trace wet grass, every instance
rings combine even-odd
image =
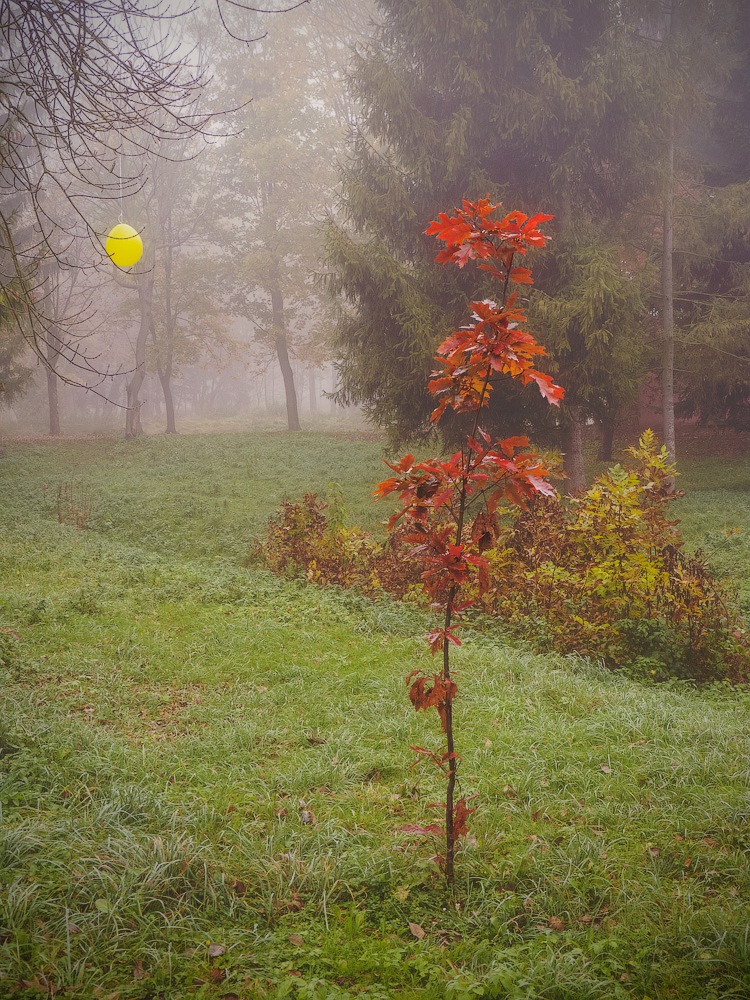
[[[409,744],[434,745],[438,738],[431,720],[411,711],[402,677],[424,658],[422,614],[411,607],[280,579],[242,563],[280,497],[339,483],[353,521],[376,529],[383,514],[367,497],[381,472],[379,443],[324,435],[236,435],[11,446],[0,467],[0,628],[0,704],[0,997],[219,998],[562,998],[744,998],[750,994],[750,698],[741,691],[643,687],[579,659],[535,655],[492,634],[469,635],[456,660],[461,691],[457,709],[464,789],[478,794],[471,837],[460,854],[455,891],[443,890],[429,844],[399,832],[402,826],[428,819],[442,789],[431,774],[413,768]],[[685,471],[683,515],[694,542],[743,536],[750,526],[739,470],[710,468],[696,458]],[[57,489],[72,482],[71,506],[90,497],[85,530],[57,522]]]

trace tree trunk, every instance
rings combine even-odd
[[[600,435],[599,448],[597,457],[599,461],[611,461],[613,452],[614,439],[616,420],[616,413],[612,411],[606,414],[600,425]]]
[[[277,285],[271,289],[273,323],[275,335],[275,345],[284,383],[288,426],[289,431],[297,431],[301,429],[299,420],[297,398],[295,389],[293,372],[289,357],[287,336],[284,321],[283,295]]]
[[[163,374],[159,374],[160,381],[163,393],[166,416],[166,434],[176,434],[175,409],[173,396],[171,386],[171,370],[166,370]]]
[[[174,242],[169,238],[165,240],[164,263],[165,327],[165,357],[162,365],[152,312],[151,320],[153,337],[156,348],[158,375],[163,393],[166,415],[166,434],[176,434],[175,409],[171,384],[174,368],[174,348],[176,320],[172,308],[172,286]],[[172,217],[171,204],[164,220],[164,232],[171,235]]]
[[[317,401],[316,388],[315,371],[312,367],[308,371],[309,408],[311,414],[316,414],[317,410]]]
[[[570,494],[585,489],[586,483],[583,450],[583,424],[579,408],[574,405],[567,408],[567,420],[564,430],[564,470],[567,476],[566,492]]]
[[[49,419],[49,436],[59,436],[61,432],[59,409],[59,397],[58,384],[59,380],[55,368],[55,363],[59,355],[59,332],[56,327],[48,333],[46,341],[46,355],[48,364],[46,370]]]
[[[141,411],[142,402],[140,395],[146,372],[146,344],[148,335],[152,328],[153,306],[153,273],[141,273],[136,276],[140,310],[140,324],[135,349],[135,367],[126,388],[126,412],[125,435],[126,439],[134,439],[142,434]]]
[[[674,410],[674,360],[675,350],[674,327],[673,274],[673,243],[674,157],[675,152],[674,125],[673,120],[670,125],[667,153],[667,174],[664,201],[662,262],[662,337],[663,341],[662,372],[663,439],[671,461],[676,460],[676,444]]]

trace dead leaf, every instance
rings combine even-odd
[[[600,764],[600,769],[603,773],[607,774],[611,774],[611,767],[607,764]]]
[[[303,825],[315,825],[316,819],[314,812],[310,808],[305,808],[300,811],[300,819]]]
[[[239,994],[234,993],[228,993],[220,995],[220,1000],[240,1000]]]
[[[687,868],[691,867],[692,863],[692,859],[687,857],[683,863],[683,867]]]
[[[229,884],[230,886],[237,895],[242,896],[246,895],[247,891],[247,887],[245,883],[240,880],[235,880]]]
[[[307,736],[307,740],[310,745],[323,745],[327,743],[327,739],[319,735],[315,734],[310,734]]]
[[[294,945],[300,947],[304,945],[304,940],[302,936],[297,934],[293,934],[288,936],[288,941]]]
[[[660,851],[659,849],[654,847],[649,847],[648,852],[652,858],[656,858],[660,856]]]
[[[445,947],[451,944],[462,940],[462,936],[460,932],[452,930],[436,930],[436,936],[441,947]]]
[[[220,982],[224,980],[225,976],[225,970],[221,968],[216,967],[211,969],[208,974],[210,979],[215,982]]]
[[[418,924],[411,922],[410,921],[408,925],[411,932],[416,938],[422,940],[425,936],[425,930]]]
[[[132,971],[132,978],[135,980],[140,980],[149,978],[150,974],[148,971],[143,968],[142,960],[136,960],[135,964]]]
[[[565,930],[565,922],[559,917],[555,916],[551,916],[548,921],[549,927],[554,931],[560,932]]]
[[[226,947],[220,944],[214,943],[208,944],[208,954],[210,958],[218,958],[226,953]]]

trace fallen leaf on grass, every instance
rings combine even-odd
[[[607,764],[600,764],[600,769],[603,773],[607,774],[611,774],[611,767]]]
[[[226,950],[226,947],[220,944],[214,943],[210,943],[208,946],[208,954],[210,958],[217,958],[225,954]]]
[[[415,824],[407,824],[395,829],[393,832],[417,835],[440,836],[444,835],[444,828],[438,824],[429,824],[425,825]]]
[[[659,849],[654,847],[649,847],[648,852],[652,858],[656,858],[660,856],[660,851]]]
[[[441,947],[446,947],[452,943],[462,940],[462,936],[460,932],[452,930],[437,930],[436,936]]]
[[[132,971],[132,978],[135,980],[140,980],[149,978],[150,974],[147,970],[144,969],[142,960],[136,960],[135,964]]]
[[[294,945],[300,947],[304,945],[304,941],[303,937],[297,934],[293,934],[288,936],[288,941]]]
[[[564,920],[559,917],[555,916],[551,916],[548,921],[549,927],[554,931],[565,931],[565,924]]]
[[[423,928],[419,925],[410,921],[408,925],[412,934],[417,938],[421,940],[425,936],[425,932]]]
[[[220,968],[212,968],[209,972],[209,977],[212,981],[216,982],[220,982],[224,980],[225,976],[225,970]]]

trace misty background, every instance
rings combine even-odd
[[[601,458],[609,457],[615,435],[654,425],[676,455],[676,427],[713,426],[742,432],[750,427],[748,351],[750,274],[750,13],[741,0],[563,0],[465,3],[452,0],[314,0],[259,12],[246,4],[91,0],[79,22],[59,0],[4,3],[0,63],[0,232],[0,433],[6,435],[171,432],[209,426],[204,421],[260,419],[293,430],[323,418],[368,419],[398,440],[423,434],[429,403],[424,387],[437,342],[464,319],[468,299],[493,294],[492,282],[446,273],[433,263],[435,249],[422,232],[431,219],[467,198],[489,196],[512,208],[554,214],[552,251],[539,261],[538,287],[528,296],[532,327],[549,350],[547,366],[567,388],[561,417],[500,393],[493,420],[563,450],[571,484],[582,485],[582,441],[598,433]],[[102,250],[106,233],[120,220],[142,232],[145,256],[133,269],[117,269]]]

